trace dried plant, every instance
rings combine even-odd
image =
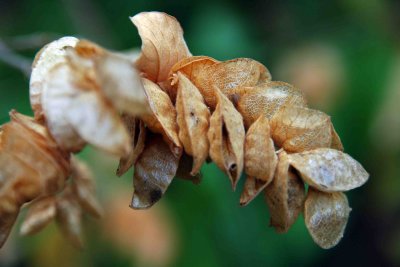
[[[226,173],[235,189],[243,171],[247,176],[240,200],[240,205],[248,205],[262,190],[271,215],[271,225],[279,232],[287,232],[300,213],[304,213],[306,225],[314,241],[323,248],[334,247],[342,238],[350,210],[346,196],[342,192],[357,188],[366,182],[369,175],[358,162],[343,152],[343,146],[327,114],[308,108],[302,92],[288,83],[273,81],[271,75],[265,66],[255,60],[242,58],[222,62],[206,56],[192,56],[183,38],[183,31],[175,18],[161,12],[143,12],[131,18],[142,39],[142,50],[136,62],[127,56],[109,51],[91,42],[71,37],[64,37],[47,45],[38,53],[33,64],[30,86],[30,98],[35,117],[31,118],[12,111],[10,122],[0,127],[0,245],[4,243],[23,205],[27,203],[29,209],[21,228],[21,234],[33,234],[45,227],[54,218],[68,238],[76,247],[82,247],[81,218],[83,211],[100,218],[102,210],[94,195],[94,182],[87,167],[73,155],[89,144],[121,158],[116,174],[120,176],[134,165],[132,209],[143,209],[151,207],[162,197],[175,177],[187,179],[199,183],[201,165],[209,158]]]

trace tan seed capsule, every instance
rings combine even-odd
[[[210,127],[208,133],[208,137],[210,144],[210,150],[209,154],[211,158],[221,170],[223,170],[229,177],[231,181],[233,190],[235,189],[243,168],[244,155],[243,155],[245,136],[245,132],[241,115],[237,111],[227,97],[216,89],[218,100],[218,104],[210,119]]]
[[[300,153],[290,154],[289,157],[289,162],[299,173],[302,179],[311,186],[321,191],[328,192],[347,191],[358,187],[364,184],[368,179],[369,175],[363,167],[355,160],[347,154],[335,149],[325,148],[321,148]]]
[[[50,197],[45,197],[37,199],[32,203],[30,204],[28,212],[21,226],[20,231],[20,235],[29,235],[34,234],[40,231],[44,228],[55,218],[56,214],[56,199],[52,196],[48,196]]]
[[[192,176],[197,174],[208,155],[209,149],[209,142],[207,138],[207,133],[209,126],[210,111],[205,104],[202,96],[188,78],[179,72],[178,75],[179,82],[178,87],[178,94],[176,103],[177,117],[177,121],[179,128],[179,137],[187,154],[193,156],[193,167],[191,172]]]
[[[332,193],[326,193],[318,191],[310,187],[308,193],[304,206],[304,217],[306,226],[315,243],[324,249],[328,249],[336,246],[343,236],[344,232],[349,216],[351,209],[349,206],[347,198],[342,192]]]
[[[179,158],[174,156],[167,145],[160,136],[153,135],[147,137],[145,148],[141,155],[139,157],[134,166],[134,180],[133,178],[134,191],[132,201],[130,206],[134,209],[144,209],[149,208],[159,200],[166,191],[177,171],[179,162]]]
[[[279,160],[273,181],[265,190],[265,198],[270,211],[271,221],[271,225],[280,233],[286,233],[294,223],[302,210],[304,199],[305,199],[304,186],[303,182],[294,173],[289,170],[288,156],[285,151],[279,152]]]

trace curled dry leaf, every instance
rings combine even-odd
[[[20,235],[29,235],[34,234],[40,231],[45,227],[55,218],[56,214],[56,204],[55,197],[51,196],[47,196],[49,197],[45,197],[37,199],[29,205],[29,209],[23,222],[20,229]]]
[[[178,169],[179,159],[171,151],[167,145],[160,136],[155,135],[147,137],[145,149],[139,157],[134,166],[134,180],[133,178],[134,191],[132,201],[130,206],[134,209],[145,209],[150,207],[158,201],[163,195],[172,181]]]
[[[296,220],[302,209],[305,197],[304,184],[294,173],[289,170],[288,156],[284,150],[279,153],[279,160],[273,181],[265,190],[265,199],[270,211],[271,220],[270,225],[274,227],[278,233],[286,233]]]
[[[235,59],[210,65],[203,64],[204,69],[202,71],[198,71],[198,75],[194,76],[192,82],[199,90],[203,96],[207,105],[214,109],[217,103],[217,94],[214,88],[219,88],[230,100],[236,92],[236,88],[244,87],[248,86],[251,87],[269,80],[271,80],[271,76],[267,68],[260,63],[254,60],[246,58],[239,58]]]
[[[116,155],[124,156],[130,152],[129,136],[122,122],[118,113],[99,92],[99,87],[94,78],[90,67],[92,63],[87,60],[80,57],[71,49],[68,54],[68,64],[58,65],[49,73],[47,88],[43,93],[42,97],[43,103],[43,109],[49,130],[59,146],[65,150],[75,152],[80,150],[84,146],[85,141],[103,150]]]
[[[204,56],[194,56],[185,58],[176,63],[171,69],[169,74],[169,78],[171,81],[171,86],[168,87],[168,92],[172,100],[175,101],[177,93],[177,89],[175,85],[178,83],[178,77],[177,73],[180,72],[184,74],[190,81],[195,81],[196,77],[200,77],[207,76],[207,67],[215,64],[220,62],[210,57]]]
[[[82,211],[80,206],[70,187],[64,190],[63,194],[57,198],[57,210],[56,221],[64,235],[75,247],[79,248],[83,248],[82,231],[81,218],[82,220]]]
[[[271,120],[274,115],[283,107],[288,106],[297,106],[306,107],[306,101],[302,92],[291,85],[287,83],[276,81],[269,81],[253,87],[236,88],[236,93],[238,98],[237,103],[238,111],[242,114],[246,127],[250,127],[250,125],[262,115]]]
[[[46,86],[46,80],[49,74],[50,70],[59,64],[62,64],[66,62],[65,53],[65,47],[74,47],[79,40],[73,37],[63,37],[47,45],[40,50],[35,57],[32,67],[32,70],[30,80],[30,102],[35,115],[35,119],[39,121],[43,121],[42,106],[42,98],[41,100],[42,93]]]
[[[159,133],[163,135],[164,140],[170,145],[171,150],[178,159],[181,155],[182,149],[178,135],[178,126],[176,120],[177,115],[175,108],[172,103],[167,93],[161,90],[159,86],[153,82],[147,79],[143,78],[142,80],[146,94],[152,114],[146,115],[141,116],[141,118],[148,128],[155,133]]]
[[[178,94],[176,103],[177,119],[177,123],[179,127],[179,138],[182,143],[186,153],[193,156],[193,167],[191,172],[192,176],[197,174],[208,155],[209,147],[209,142],[207,138],[207,133],[209,126],[210,111],[205,104],[202,96],[197,89],[186,76],[178,72],[178,77],[179,81],[178,88]]]
[[[360,163],[359,163],[347,154],[335,149],[326,148],[322,148],[300,153],[289,154],[289,162],[299,173],[302,179],[311,186],[321,191],[328,192],[347,191],[358,187],[364,184],[368,179],[369,175]]]
[[[106,97],[119,111],[123,111],[132,115],[138,115],[149,112],[147,101],[141,81],[141,77],[130,59],[122,54],[113,53],[104,49],[93,43],[85,40],[81,40],[76,45],[75,50],[79,56],[89,59],[93,62],[93,70],[95,73],[96,82],[100,85],[102,91]]]
[[[277,158],[273,141],[270,137],[270,129],[268,120],[262,115],[253,124],[249,129],[246,135],[244,153],[244,168],[245,172],[248,176],[246,180],[240,200],[240,205],[246,205],[258,195],[273,179],[277,163]]]
[[[144,77],[156,83],[166,81],[170,70],[173,65],[182,59],[191,56],[183,37],[183,31],[178,21],[173,17],[161,12],[142,12],[130,18],[137,28],[142,41],[142,51],[140,57],[135,63],[139,70],[143,72]]]
[[[330,117],[324,113],[316,110],[309,109],[304,107],[289,106],[282,109],[272,117],[271,122],[271,134],[276,145],[283,148],[289,152],[298,152],[310,150],[323,147],[330,147],[332,142],[331,125]]]
[[[130,153],[126,156],[121,158],[116,173],[119,176],[121,176],[129,170],[136,161],[139,156],[142,152],[144,148],[146,135],[146,129],[144,123],[140,120],[130,115],[123,113],[121,117],[130,135],[131,141],[131,145],[132,149]]]
[[[211,158],[216,164],[216,165],[226,173],[231,181],[233,189],[235,189],[243,168],[244,155],[243,155],[245,136],[245,132],[241,115],[234,107],[230,100],[216,88],[215,89],[217,93],[218,103],[210,119],[210,127],[208,133],[208,137],[210,144],[210,150],[209,154]]]
[[[80,205],[83,209],[94,217],[98,218],[102,216],[103,210],[95,195],[95,182],[92,174],[89,168],[86,164],[75,157],[71,157],[71,169],[72,189],[73,193],[76,197]]]
[[[310,188],[304,205],[304,213],[305,223],[307,228],[315,243],[316,243],[321,247],[325,249],[331,248],[338,244],[342,237],[348,220],[351,209],[349,206],[347,198],[342,192],[330,193],[324,193]]]

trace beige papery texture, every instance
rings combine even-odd
[[[349,206],[347,198],[342,192],[330,193],[326,193],[318,191],[310,187],[304,206],[304,217],[306,226],[314,241],[321,247],[325,249],[328,249],[338,244],[342,237],[348,220],[351,209]]]

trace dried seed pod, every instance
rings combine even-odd
[[[266,182],[251,176],[247,176],[245,181],[243,190],[241,194],[239,204],[240,202],[240,206],[245,206],[249,204],[257,195],[265,189],[268,184]]]
[[[56,202],[54,196],[50,196],[46,197],[40,198],[30,204],[29,209],[20,229],[20,235],[29,235],[34,234],[40,231],[45,227],[55,218],[56,214]]]
[[[181,159],[180,159],[178,168],[176,174],[175,178],[178,178],[190,181],[194,184],[196,184],[196,185],[200,183],[202,179],[202,175],[201,172],[197,172],[194,176],[192,175],[193,159],[193,158],[185,153],[183,153]]]
[[[121,158],[116,173],[119,176],[121,176],[129,170],[133,165],[136,161],[139,156],[142,152],[145,144],[146,130],[144,123],[140,120],[132,116],[125,114],[124,113],[121,117],[130,135],[131,139],[131,145],[132,149],[129,155]]]
[[[79,40],[74,37],[63,37],[47,45],[40,50],[36,55],[32,66],[32,70],[30,78],[30,102],[35,115],[35,119],[38,121],[43,121],[42,106],[42,100],[41,98],[43,90],[45,90],[46,80],[49,74],[50,70],[59,64],[66,63],[65,52],[65,47],[74,47]]]
[[[216,164],[216,165],[226,173],[231,181],[233,190],[235,189],[243,168],[244,155],[243,155],[245,136],[245,132],[241,115],[237,111],[229,99],[216,88],[215,88],[218,100],[216,108],[210,119],[210,127],[207,135],[210,143],[210,150],[209,154],[211,158]]]
[[[347,198],[342,192],[330,193],[325,193],[309,188],[307,197],[304,206],[304,217],[306,226],[315,243],[316,243],[321,247],[325,249],[331,248],[338,244],[342,237],[348,220],[351,209],[349,206]]]
[[[166,81],[170,70],[173,65],[182,59],[191,56],[183,37],[183,31],[178,21],[173,17],[161,12],[143,12],[131,17],[131,20],[137,28],[142,41],[142,51],[140,57],[135,63],[139,70],[143,72],[144,77],[156,83]]]
[[[167,87],[169,95],[174,102],[177,94],[177,89],[175,85],[178,83],[178,77],[177,73],[180,72],[184,74],[190,81],[194,81],[198,77],[207,76],[207,67],[215,64],[220,62],[210,57],[204,56],[190,56],[192,57],[185,58],[176,63],[171,69],[169,74],[169,78],[171,81],[171,86]]]
[[[3,153],[8,153],[23,162],[25,166],[29,166],[26,173],[30,173],[30,169],[33,168],[39,175],[38,180],[32,180],[32,183],[35,183],[38,191],[37,194],[51,194],[59,191],[63,187],[69,171],[70,170],[65,168],[65,159],[61,157],[55,158],[54,153],[50,153],[52,148],[45,146],[43,142],[36,142],[39,138],[36,133],[34,133],[15,121],[13,121],[2,126],[3,131],[2,140]],[[9,164],[13,164],[11,157]]]
[[[277,163],[277,158],[273,141],[270,137],[270,129],[268,120],[262,115],[249,129],[246,135],[244,154],[244,168],[245,172],[248,176],[246,180],[244,188],[240,200],[240,205],[247,205],[252,200],[272,181]]]
[[[339,136],[334,128],[333,124],[331,122],[331,131],[332,139],[330,147],[334,149],[341,150],[339,151],[344,151],[344,149],[343,145]]]
[[[145,149],[139,157],[134,166],[134,180],[133,178],[134,191],[132,201],[130,207],[134,209],[145,209],[150,207],[158,201],[163,196],[175,175],[178,169],[179,159],[170,151],[169,147],[160,136],[156,135],[147,137]]]
[[[103,214],[103,210],[95,195],[95,182],[92,174],[90,170],[86,164],[75,157],[71,157],[71,169],[72,189],[73,193],[78,201],[80,205],[83,209],[94,217],[100,218]]]
[[[256,121],[253,124],[249,129],[246,135],[245,143],[245,147],[244,160],[245,171],[248,175],[253,176],[259,179],[264,181],[268,184],[272,180],[277,162],[277,157],[275,153],[275,149],[273,141],[270,137],[270,130],[269,121],[264,116],[260,116],[260,118]]]
[[[138,71],[134,68],[133,63],[130,59],[122,54],[113,53],[104,49],[93,43],[85,40],[81,40],[75,45],[75,50],[78,55],[86,59],[90,59],[93,63],[93,70],[95,74],[96,83],[100,85],[102,91],[106,97],[118,110],[123,111],[132,115],[137,115],[149,113],[147,101]]]
[[[57,202],[57,217],[56,215],[57,222],[65,237],[76,247],[80,249],[83,248],[82,231],[81,218],[82,220],[82,212],[78,202],[71,197],[64,196],[64,197],[58,199]]]
[[[40,176],[36,170],[27,165],[22,161],[8,152],[1,147],[0,150],[0,248],[2,247],[8,236],[15,222],[20,210],[20,208],[23,204],[32,200],[40,194],[42,189]]]
[[[210,111],[205,104],[202,96],[197,89],[186,76],[178,72],[178,80],[179,78],[177,101],[176,100],[177,122],[179,129],[179,138],[182,143],[186,153],[193,156],[193,167],[191,172],[192,176],[197,174],[208,155],[209,147],[209,142],[207,138],[207,133],[209,126]]]
[[[368,179],[369,175],[360,163],[359,163],[347,154],[335,149],[325,148],[320,148],[313,150],[289,155],[289,163],[296,169],[297,169],[302,179],[311,186],[321,191],[328,192],[347,191],[358,187],[364,184]]]
[[[265,199],[270,211],[271,220],[270,225],[274,227],[278,233],[286,233],[296,220],[302,209],[305,197],[304,186],[303,182],[294,173],[289,170],[288,156],[284,150],[279,153],[279,160],[273,181],[265,190]]]
[[[43,103],[43,109],[49,130],[59,146],[65,150],[75,152],[80,150],[85,145],[85,141],[109,153],[122,156],[130,152],[129,136],[122,122],[118,113],[99,92],[99,88],[93,79],[90,68],[84,67],[89,63],[78,57],[71,50],[69,65],[57,65],[49,74],[47,88],[43,93],[42,97]]]
[[[142,80],[146,94],[152,114],[146,115],[141,116],[141,118],[148,128],[155,133],[159,133],[163,135],[164,140],[170,145],[171,150],[175,156],[179,158],[182,151],[182,147],[178,135],[178,126],[176,120],[176,111],[167,93],[161,90],[159,86],[153,82],[147,79],[143,78]]]
[[[276,81],[268,81],[254,87],[249,87],[239,88],[235,90],[238,96],[237,105],[238,111],[242,114],[246,127],[250,127],[253,122],[258,119],[260,115],[263,115],[270,120],[282,107],[289,106],[297,106],[306,107],[306,101],[302,92],[291,85],[287,83]]]
[[[332,141],[330,117],[322,112],[302,107],[288,106],[276,113],[271,120],[271,135],[276,145],[283,148],[289,152],[300,152],[323,147],[330,147]]]
[[[232,98],[236,91],[235,89],[240,87],[253,86],[266,81],[271,80],[271,76],[267,68],[260,63],[254,60],[246,58],[239,58],[218,63],[208,66],[202,71],[198,75],[194,76],[192,82],[199,90],[203,96],[207,105],[214,109],[216,105],[217,94],[214,88],[219,88],[228,98]]]

